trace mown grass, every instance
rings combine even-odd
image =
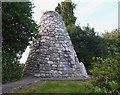
[[[27,87],[21,88],[23,89],[19,89],[15,91],[13,92],[15,93],[92,93],[93,91],[93,86],[90,81],[85,82],[77,81],[41,81],[43,82],[39,82]]]

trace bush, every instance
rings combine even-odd
[[[21,64],[17,63],[6,63],[2,65],[2,83],[6,83],[8,81],[13,81],[21,79],[23,75],[23,68]]]
[[[118,57],[118,55],[116,55],[116,58],[112,59],[114,58],[108,58],[104,59],[99,57],[95,58],[93,58],[94,61],[92,65],[92,69],[90,71],[94,77],[92,82],[94,86],[97,86],[93,89],[96,89],[94,90],[97,94],[98,92],[103,93],[115,93],[120,94],[120,85],[119,81],[120,77],[120,72],[119,74],[120,70],[120,67]]]

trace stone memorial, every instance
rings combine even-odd
[[[86,77],[87,75],[87,74],[84,70],[82,73],[81,68],[82,68],[80,64],[73,46],[67,31],[65,27],[65,25],[61,17],[57,12],[51,11],[47,11],[42,14],[40,24],[40,30],[41,38],[33,43],[31,47],[31,49],[28,58],[26,62],[25,75],[30,75],[35,77],[44,78],[49,78],[47,79],[53,78],[57,79],[58,78],[67,78],[65,79],[72,78],[77,78],[85,76],[83,75],[84,73]]]

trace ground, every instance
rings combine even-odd
[[[93,89],[93,87],[90,81],[84,81],[86,82],[80,81],[40,81],[42,82],[38,82],[29,86],[19,89],[15,90],[14,93],[92,93],[93,91],[92,87]]]

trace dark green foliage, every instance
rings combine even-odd
[[[105,40],[107,44],[107,48],[109,55],[110,56],[114,57],[116,53],[116,52],[120,52],[120,32],[117,31],[119,30],[115,30],[109,33],[106,33],[102,35],[103,39]]]
[[[14,79],[19,79],[21,75],[22,70],[21,67],[18,62],[18,59],[20,59],[22,54],[26,48],[29,44],[29,41],[31,41],[37,32],[38,28],[36,24],[32,19],[32,10],[33,6],[32,6],[31,2],[6,2],[2,3],[2,34],[3,38],[2,49],[3,55],[2,59],[3,77],[3,82]],[[17,68],[17,72],[16,70]]]
[[[85,27],[82,30],[80,26],[70,25],[67,27],[67,29],[73,44],[78,57],[80,61],[83,61],[81,62],[85,63],[86,67],[90,67],[91,64],[93,60],[91,59],[94,57],[105,57],[107,52],[106,44],[104,40],[105,39],[103,39],[95,33],[94,28],[89,27],[89,25]]]
[[[71,0],[69,0],[69,2],[66,1],[68,0],[63,1],[65,2],[61,2],[61,4],[57,4],[59,5],[55,8],[55,12],[56,11],[61,15],[64,22],[66,26],[70,25],[71,24],[75,24],[76,20],[76,16],[75,18],[73,10],[74,9],[76,5],[74,3],[73,4]]]

